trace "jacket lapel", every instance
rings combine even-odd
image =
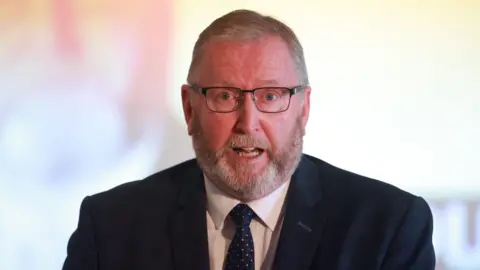
[[[300,270],[305,269],[310,265],[316,249],[320,240],[321,234],[325,220],[325,212],[322,208],[321,197],[322,193],[321,186],[321,181],[317,166],[307,158],[303,156],[299,166],[293,176],[286,199],[286,204],[284,220],[276,253],[273,269],[285,270],[294,269]]]
[[[176,269],[180,270],[201,269],[209,270],[209,260],[208,241],[206,221],[206,199],[204,187],[203,175],[199,167],[195,164],[195,168],[187,172],[179,174],[174,181],[184,181],[180,195],[179,207],[172,217],[171,224],[171,230],[174,264]]]

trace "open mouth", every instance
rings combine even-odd
[[[233,148],[233,149],[239,156],[244,157],[254,157],[258,156],[264,152],[264,150],[260,148],[252,147],[246,147],[244,148]]]

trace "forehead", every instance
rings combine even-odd
[[[292,86],[298,84],[298,77],[293,59],[286,43],[278,37],[266,36],[257,39],[244,41],[218,41],[206,43],[203,49],[203,55],[197,70],[197,81],[203,85],[228,84],[246,88],[251,88],[275,84],[286,86]]]

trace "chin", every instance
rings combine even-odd
[[[254,173],[248,168],[242,168],[241,170],[235,169],[229,166],[228,169],[220,169],[222,173],[218,174],[219,179],[218,180],[225,191],[238,199],[245,201],[255,200],[268,195],[281,185],[281,179],[276,177],[276,168],[271,164],[266,165]]]

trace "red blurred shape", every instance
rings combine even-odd
[[[78,17],[75,11],[75,6],[73,0],[52,0],[52,16],[54,32],[56,51],[58,53],[63,57],[79,57],[81,53],[81,43],[79,38],[78,27]]]

